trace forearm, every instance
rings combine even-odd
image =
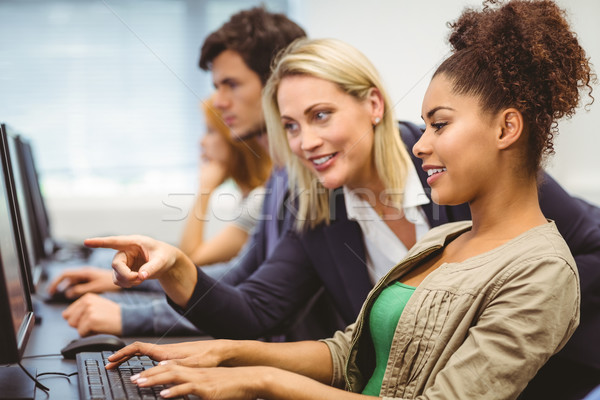
[[[315,341],[308,341],[281,343],[268,343],[257,341],[223,341],[224,347],[221,366],[268,366],[295,373],[327,384],[331,383],[332,373],[332,364],[331,357],[328,347],[324,343]]]
[[[253,339],[273,333],[277,327],[298,310],[318,288],[318,282],[313,275],[306,273],[302,275],[294,274],[295,278],[281,281],[291,274],[277,275],[273,273],[282,273],[285,268],[278,264],[261,266],[261,272],[248,277],[240,284],[236,286],[224,283],[227,279],[216,280],[203,273],[202,267],[198,270],[196,287],[186,307],[179,309],[176,303],[175,307],[201,330],[216,338],[241,339]],[[305,273],[311,268],[304,268]],[[289,284],[282,286],[282,281]]]
[[[296,400],[329,399],[334,400],[373,399],[373,397],[350,392],[335,388],[300,375],[277,369],[267,367],[262,372],[257,382],[257,393],[260,398],[277,399],[285,400],[290,399]]]
[[[204,227],[210,196],[212,191],[204,193],[200,192],[197,196],[190,214],[187,220],[179,247],[186,255],[191,256],[195,250],[203,244]]]

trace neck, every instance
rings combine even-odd
[[[259,134],[261,135],[256,136],[256,140],[268,153],[269,149],[269,146],[268,135],[265,133]]]
[[[368,202],[379,215],[384,215],[393,213],[397,213],[398,209],[392,205],[390,201],[385,197],[386,189],[382,181],[377,177],[367,183],[360,185],[346,185],[348,189],[352,191],[360,198]]]
[[[488,194],[469,203],[473,224],[471,235],[479,237],[486,237],[501,240],[509,240],[534,227],[548,222],[541,211],[539,204],[537,185],[536,181],[532,179],[525,182],[516,179],[509,183],[496,182],[495,187],[500,188]]]

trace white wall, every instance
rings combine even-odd
[[[421,101],[433,71],[449,50],[446,40],[449,31],[445,22],[455,19],[466,5],[478,7],[482,2],[459,0],[454,1],[440,0],[409,1],[405,0],[347,0],[343,1],[325,0],[293,0],[291,16],[305,28],[311,37],[334,37],[347,41],[365,53],[378,68],[390,92],[398,118],[419,122]],[[167,192],[148,196],[127,196],[117,199],[48,199],[56,236],[77,240],[92,235],[110,233],[143,233],[174,243],[178,240],[183,225],[181,219],[173,218],[176,210],[163,204],[171,201]],[[569,192],[600,205],[600,174],[595,172],[595,161],[600,149],[596,124],[600,119],[600,99],[586,112],[581,110],[572,120],[560,123],[560,135],[556,143],[557,153],[549,166],[550,172]],[[600,2],[593,0],[558,0],[559,5],[568,10],[572,24],[589,56],[600,69],[600,26],[597,20],[600,13]]]

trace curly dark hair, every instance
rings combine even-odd
[[[448,39],[453,48],[453,54],[441,64],[434,75],[443,74],[452,81],[455,93],[474,95],[480,98],[483,110],[493,113],[512,106],[523,114],[528,143],[525,160],[527,172],[535,173],[539,170],[545,157],[554,153],[553,139],[558,132],[557,121],[564,117],[571,118],[581,99],[580,92],[587,87],[591,105],[594,101],[591,84],[597,81],[590,62],[566,19],[565,12],[550,0],[533,1],[512,0],[496,8],[498,1],[487,0],[482,11],[466,9],[457,20],[449,25],[452,31]]]
[[[286,47],[297,38],[305,37],[306,34],[302,28],[282,14],[269,12],[260,6],[251,9],[242,11],[235,14],[221,27],[209,35],[202,46],[199,67],[204,70],[209,70],[214,59],[225,50],[233,50],[240,54],[247,66],[259,75],[264,86],[270,74],[271,62],[278,52]]]

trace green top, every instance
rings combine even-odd
[[[369,326],[374,346],[376,358],[376,367],[362,394],[374,396],[378,396],[380,392],[389,356],[392,340],[401,315],[408,301],[416,288],[399,282],[395,282],[383,290],[375,301],[369,314]]]

